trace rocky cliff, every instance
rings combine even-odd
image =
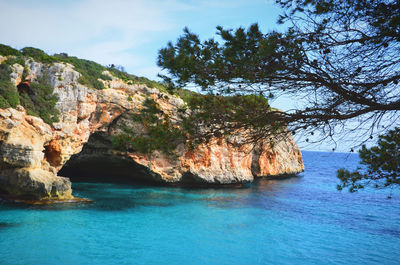
[[[102,74],[109,77],[102,81],[106,89],[96,90],[83,85],[78,82],[81,75],[73,66],[67,63],[59,63],[45,64],[26,59],[25,68],[16,63],[12,67],[11,80],[16,85],[20,84],[26,73],[32,81],[47,73],[47,77],[59,98],[56,107],[60,112],[60,121],[50,126],[41,119],[27,114],[23,107],[0,109],[0,194],[13,197],[36,199],[72,199],[71,183],[69,179],[58,175],[60,172],[67,175],[80,174],[90,175],[94,178],[120,176],[167,183],[229,184],[252,181],[255,177],[294,174],[304,171],[301,153],[292,137],[288,134],[285,140],[278,141],[272,146],[266,141],[250,144],[242,142],[240,134],[228,137],[217,137],[190,150],[183,144],[178,146],[173,156],[157,151],[147,154],[135,152],[122,152],[112,148],[111,137],[118,134],[127,126],[139,134],[145,134],[145,128],[131,119],[131,114],[139,112],[145,99],[152,98],[166,114],[172,117],[176,116],[178,111],[185,103],[181,98],[144,85],[125,82],[106,71]],[[0,61],[7,59],[0,56]]]

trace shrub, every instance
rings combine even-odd
[[[10,106],[14,108],[18,105],[20,104],[19,95],[16,87],[9,81],[0,80],[0,93],[3,98],[8,102],[9,106]]]
[[[0,44],[0,55],[13,55],[18,57],[8,59],[6,63],[11,64],[18,63],[24,66],[25,62],[23,56],[27,57],[31,57],[36,61],[46,63],[62,62],[72,64],[75,70],[79,72],[81,76],[78,81],[80,84],[96,89],[105,89],[104,84],[98,79],[107,80],[112,80],[111,77],[102,74],[104,70],[108,70],[115,76],[130,84],[144,84],[151,88],[156,88],[163,92],[167,92],[165,86],[158,82],[150,80],[144,77],[139,77],[132,75],[120,70],[124,68],[122,67],[119,69],[112,67],[108,68],[95,62],[71,56],[65,53],[54,54],[53,56],[47,54],[42,50],[31,47],[26,47],[19,51],[8,46]]]
[[[178,96],[184,100],[184,102],[188,103],[192,97],[195,97],[200,95],[201,94],[185,89],[177,89],[173,91]]]
[[[35,110],[35,105],[30,96],[26,93],[21,93],[20,96],[20,100],[21,104],[26,110],[29,115],[38,116],[39,116],[39,113],[36,113]]]
[[[10,66],[5,64],[0,64],[0,80],[9,81],[10,81],[10,75],[12,71],[11,70]]]
[[[54,57],[56,61],[68,63],[73,65],[75,70],[79,72],[81,76],[78,81],[80,84],[96,89],[101,90],[99,89],[104,89],[104,85],[99,79],[108,80],[101,77],[105,76],[101,73],[107,69],[103,66],[95,62],[89,60],[81,59],[71,56],[67,57],[61,54],[56,54],[52,57]]]
[[[55,106],[58,100],[58,96],[55,94],[53,94],[53,88],[50,84],[48,76],[45,75],[39,78],[37,83],[32,83],[30,88],[32,92],[32,96],[25,93],[21,93],[20,97],[21,105],[24,106],[28,114],[40,117],[45,122],[51,125],[53,123],[59,121],[59,112]]]
[[[26,66],[24,66],[24,68],[21,78],[22,82],[23,81],[25,80],[29,73],[28,67]]]
[[[22,49],[21,48],[22,55],[26,56],[31,57],[37,61],[45,63],[52,63],[57,61],[57,59],[55,57],[48,55],[43,51],[39,49],[31,47],[26,47]]]
[[[20,51],[17,50],[9,46],[2,44],[0,44],[0,55],[5,56],[10,56],[8,55],[17,56],[21,55]]]
[[[1,95],[0,96],[0,107],[1,109],[10,107],[10,106],[7,100]]]
[[[11,70],[9,65],[1,64],[0,67],[0,96],[1,94],[0,103],[0,108],[14,107],[14,108],[20,103],[19,101],[19,97],[18,92],[16,88],[12,83],[10,80],[10,76]]]
[[[123,80],[123,81],[128,83],[128,85],[137,84],[144,84],[149,87],[152,88],[156,88],[163,92],[169,93],[168,92],[166,88],[163,84],[162,84],[156,81],[154,81],[144,77],[140,77],[133,75],[127,73],[115,68],[111,67],[107,69],[114,75],[114,76]]]
[[[9,57],[11,58],[7,58],[7,60],[3,63],[10,65],[10,66],[15,64],[15,63],[19,64],[23,66],[25,66],[25,60],[21,57]]]

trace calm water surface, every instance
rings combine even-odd
[[[303,152],[306,171],[297,177],[280,180],[261,180],[243,188],[207,189],[190,189],[166,187],[152,187],[135,184],[85,183],[73,183],[74,195],[94,199],[94,204],[71,204],[44,206],[31,206],[12,204],[0,201],[0,264],[177,264],[400,264],[400,191],[394,190],[392,199],[387,199],[388,191],[367,190],[354,194],[337,191],[335,173],[337,167],[356,168],[358,160],[357,155],[335,153]]]

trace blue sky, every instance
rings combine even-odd
[[[160,70],[156,65],[156,61],[158,50],[166,45],[168,41],[174,41],[182,34],[182,30],[186,25],[194,32],[199,34],[202,39],[212,37],[216,31],[217,24],[229,28],[235,28],[239,26],[247,27],[253,23],[258,22],[263,30],[277,29],[276,20],[280,10],[272,0],[221,0],[217,1],[207,0],[190,1],[178,0],[112,0],[71,0],[67,1],[53,0],[0,0],[0,42],[18,48],[29,46],[40,48],[51,54],[61,52],[98,62],[105,65],[113,63],[124,66],[130,73],[154,79]]]
[[[95,61],[104,65],[113,64],[124,66],[128,73],[155,79],[160,70],[155,63],[159,49],[165,47],[168,41],[175,41],[182,33],[183,28],[187,26],[192,32],[199,34],[201,39],[211,38],[215,35],[217,24],[226,28],[248,27],[252,24],[257,22],[263,32],[282,29],[275,23],[282,10],[276,5],[274,0],[196,0],[81,0],[0,0],[0,43],[6,44],[18,49],[29,46],[40,48],[50,54],[65,52],[70,55]],[[299,141],[301,147],[310,150],[331,150],[334,144],[326,142],[310,145],[303,141]],[[291,99],[277,99],[272,105],[284,110],[291,108],[297,103]],[[337,150],[348,151],[353,144],[350,139],[349,143],[344,143]]]

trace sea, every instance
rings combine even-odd
[[[367,189],[354,193],[337,190],[336,170],[341,167],[356,169],[359,159],[356,154],[303,151],[303,156],[306,170],[297,176],[280,179],[260,179],[243,187],[209,188],[191,188],[156,186],[141,183],[83,182],[73,183],[74,195],[92,199],[93,203],[79,203],[44,205],[27,205],[0,201],[0,265],[115,264],[252,264],[400,264],[400,193],[398,189],[388,190]]]

